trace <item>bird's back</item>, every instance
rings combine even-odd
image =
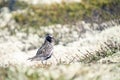
[[[36,56],[41,57],[39,58],[43,57],[46,58],[51,56],[53,52],[53,47],[52,43],[46,42],[38,49],[38,50],[36,54]]]
[[[53,52],[53,37],[52,37],[49,35],[47,35],[43,44],[38,50],[35,56],[31,58],[28,59],[32,61],[35,60],[42,60],[40,61],[46,60],[50,58]]]

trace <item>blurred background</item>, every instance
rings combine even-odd
[[[28,35],[31,33],[38,34],[38,36],[43,37],[45,33],[50,33],[52,34],[58,39],[56,43],[56,44],[61,43],[62,45],[66,45],[66,43],[76,40],[80,37],[84,37],[86,36],[81,34],[85,33],[91,29],[94,30],[99,30],[99,31],[103,30],[107,27],[109,27],[116,24],[116,23],[119,24],[120,6],[120,1],[118,0],[112,1],[114,0],[100,0],[102,1],[94,0],[95,1],[89,0],[68,0],[70,1],[64,0],[50,0],[52,1],[44,0],[36,0],[32,1],[26,0],[1,0],[0,3],[0,10],[1,14],[0,18],[0,27],[6,29],[4,28],[8,28],[11,35],[13,35],[17,33],[18,32],[24,32]],[[61,28],[59,27],[64,27],[60,30],[56,28]],[[85,25],[88,25],[87,30]],[[69,39],[65,39],[64,41],[64,37]],[[60,39],[62,40],[59,41],[59,38]]]
[[[85,79],[85,80],[89,79],[100,80],[118,80],[120,79],[119,75],[120,65],[118,64],[110,64],[109,67],[107,63],[117,62],[118,63],[120,62],[120,52],[119,54],[120,46],[120,8],[120,0],[0,0],[0,57],[1,55],[0,64],[1,69],[0,76],[0,80],[4,80],[8,79],[11,80],[15,79],[22,80],[32,80],[36,79],[51,80],[51,79],[56,80],[66,80],[72,79],[70,80],[76,79],[81,80]],[[41,68],[41,64],[38,62],[32,65],[32,66],[36,67],[35,71],[32,67],[26,60],[28,56],[35,55],[36,51],[40,47],[44,40],[45,34],[51,33],[55,38],[55,55],[58,59],[51,58],[51,59],[47,61],[52,63]],[[98,62],[105,63],[104,65],[97,64],[89,65],[89,63],[100,63]],[[22,69],[21,65],[27,65],[29,64],[22,72],[21,69]],[[97,71],[97,67],[99,67],[98,73],[92,75],[92,71],[95,72]],[[73,71],[73,73],[67,73],[67,69],[69,67],[68,71]],[[51,68],[52,64],[56,64],[57,66]],[[62,65],[64,64],[73,63],[74,64],[70,64],[66,67],[68,65]],[[75,70],[73,68],[79,66]],[[63,69],[63,73],[59,72]],[[76,65],[75,62],[79,62]],[[102,74],[106,72],[106,75]],[[109,76],[111,75],[117,75],[115,76]],[[78,70],[81,69],[82,71]]]

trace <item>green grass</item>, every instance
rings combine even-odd
[[[33,28],[40,26],[45,26],[55,24],[72,24],[78,21],[83,20],[90,20],[92,22],[91,20],[93,20],[93,16],[98,15],[99,15],[99,19],[102,19],[102,21],[110,20],[115,18],[119,18],[120,13],[119,15],[118,11],[119,13],[119,9],[120,1],[118,0],[113,1],[111,0],[99,0],[101,1],[96,0],[92,1],[93,0],[84,0],[80,3],[67,3],[63,2],[60,4],[56,4],[46,5],[42,4],[36,5],[28,5],[22,9],[26,9],[28,10],[24,13],[17,13],[13,15],[13,16],[17,23],[20,23],[18,24],[23,25],[28,24],[30,26],[35,27]]]

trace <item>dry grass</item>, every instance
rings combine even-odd
[[[12,67],[12,66],[8,68],[0,68],[1,72],[0,71],[1,76],[0,79],[3,80],[7,79],[11,80],[15,79],[20,80],[33,80],[37,79],[48,80],[74,80],[72,79],[77,80],[92,80],[90,79],[95,80],[119,80],[120,78],[120,72],[119,74],[120,70],[120,65],[118,64],[87,64],[73,63],[75,64],[65,65],[61,65],[48,68],[27,68],[23,67],[25,68],[18,66],[20,67],[16,66],[18,67]]]
[[[120,1],[114,1],[110,0],[111,3],[109,5],[109,0],[105,1],[105,0],[100,1],[93,3],[95,2],[85,0],[81,3],[70,3],[71,5],[64,3],[58,5],[56,4],[51,5],[51,7],[47,6],[39,8],[39,4],[35,6],[29,5],[29,9],[27,5],[28,4],[17,4],[22,6],[21,7],[20,9],[25,9],[20,11],[19,10],[15,11],[11,12],[13,13],[7,12],[1,11],[0,40],[0,80],[120,80],[120,28],[119,21],[120,23],[118,9],[119,11],[119,3]],[[30,57],[34,56],[36,52],[39,45],[38,43],[42,43],[43,37],[46,32],[49,32],[53,34],[58,40],[54,48],[54,53],[52,57],[43,63],[42,65],[40,61],[33,62],[26,60]],[[103,21],[103,23],[99,23],[99,19],[98,21],[98,25],[97,23],[93,23],[92,25],[83,21],[79,23],[73,23],[82,19],[89,20],[85,18],[93,18],[89,21],[94,21],[95,14],[102,19],[102,18],[106,20],[113,19],[109,22],[107,23]],[[48,25],[55,24],[58,23],[67,24],[71,23],[74,25],[63,25],[57,24],[59,25],[45,26],[47,27],[39,25]],[[107,12],[102,12],[107,14],[102,14],[101,15],[101,10],[98,9],[101,8],[105,11],[108,10]],[[108,13],[112,10],[114,10],[111,12],[116,12],[109,17]],[[67,16],[65,15],[61,15],[61,11],[62,9],[63,14],[67,14]],[[59,14],[61,17],[58,19],[57,19]],[[54,11],[55,8],[58,8],[56,13],[56,10]],[[116,5],[116,9],[115,10],[114,5]],[[45,15],[47,9],[48,13],[46,14]],[[33,13],[30,13],[32,9]],[[37,15],[33,15],[34,12]],[[82,16],[77,17],[79,16],[78,15],[84,15]],[[51,9],[52,11],[53,9],[52,14],[51,13]],[[68,14],[68,10],[69,12],[71,14]],[[115,18],[116,18],[116,20],[112,20]],[[113,28],[113,25],[117,25],[115,26]],[[35,18],[33,21],[33,17]],[[52,20],[48,20],[48,18],[50,19]],[[76,12],[79,11],[79,13]],[[39,10],[41,9],[42,11]]]
[[[96,62],[102,58],[112,55],[120,50],[120,37],[119,33],[120,35],[120,30],[119,26],[117,27],[113,27],[109,29],[107,29],[103,31],[99,34],[94,35],[96,36],[91,36],[84,39],[81,39],[75,42],[71,43],[66,46],[64,46],[56,45],[54,48],[54,54],[51,59],[50,59],[46,62],[49,64],[55,64],[53,65],[60,64],[68,64],[76,62],[83,62],[87,63]],[[22,64],[26,65],[27,63],[27,65],[31,64],[29,65],[39,64],[37,63],[42,64],[39,62],[33,62],[27,61],[28,57],[34,56],[37,50],[30,50],[32,51],[23,52],[17,51],[19,52],[9,53],[11,54],[6,53],[5,55],[2,55],[0,60],[1,64],[5,65],[8,64],[8,65],[11,64],[17,64],[24,65]]]
[[[28,57],[35,55],[36,50],[34,50],[26,52],[22,52],[12,53],[10,54],[6,53],[5,55],[1,55],[0,62],[0,67],[1,65],[0,72],[0,80],[7,80],[5,79],[12,80],[33,80],[37,79],[48,80],[90,80],[118,80],[120,79],[119,74],[120,76],[120,56],[119,58],[120,52],[120,26],[114,26],[116,27],[109,28],[93,36],[90,36],[84,39],[79,39],[78,41],[71,43],[70,43],[66,46],[64,46],[56,45],[54,51],[54,56],[47,61],[48,62],[43,65],[42,66],[41,62],[33,62],[27,61]]]

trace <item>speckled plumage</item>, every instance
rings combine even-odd
[[[44,42],[40,48],[38,50],[35,56],[31,58],[29,58],[29,60],[34,61],[39,61],[39,60],[43,61],[48,59],[52,56],[53,52],[53,37],[48,34],[47,34]]]

